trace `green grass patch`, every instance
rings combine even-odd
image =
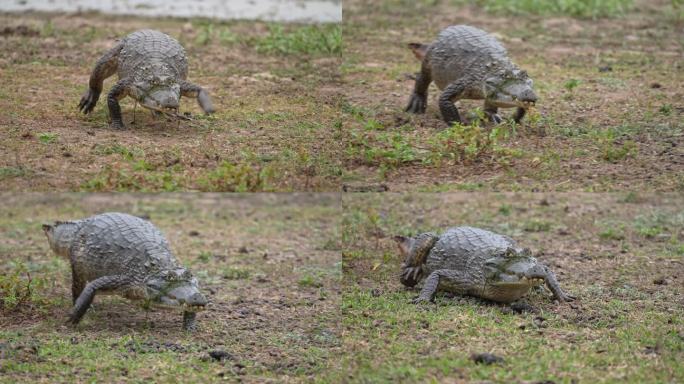
[[[81,185],[81,189],[92,192],[101,191],[163,191],[170,192],[179,190],[186,183],[184,178],[180,172],[182,167],[178,164],[167,169],[160,169],[143,159],[133,161],[121,162],[105,165],[101,171],[92,178],[86,181]]]
[[[227,267],[221,270],[221,278],[228,280],[240,280],[249,278],[252,273],[248,270],[243,268],[233,267]]]
[[[219,192],[253,192],[267,190],[269,187],[269,182],[274,176],[272,167],[266,166],[254,166],[244,163],[239,163],[235,164],[227,161],[223,161],[217,167],[210,171],[198,181],[203,191]]]
[[[47,288],[48,282],[43,273],[37,273],[33,271],[23,262],[10,261],[5,266],[0,274],[0,312],[13,310],[18,307],[41,306],[48,302],[47,298],[43,294]]]
[[[623,14],[632,8],[633,4],[633,0],[477,0],[476,3],[489,11],[501,14],[529,14],[552,15],[563,15],[588,18],[611,17],[615,17]]]
[[[21,177],[25,176],[30,173],[26,168],[19,166],[21,167],[0,167],[0,180],[7,179],[5,178]]]
[[[39,133],[38,138],[41,143],[46,144],[50,144],[56,142],[58,135],[54,133],[48,133]]]
[[[341,53],[342,41],[342,35],[341,26],[336,24],[331,24],[315,25],[300,27],[292,31],[286,31],[281,24],[273,24],[269,26],[269,34],[265,37],[256,40],[256,48],[260,52],[272,53],[286,55],[302,54],[315,55],[336,55]]]

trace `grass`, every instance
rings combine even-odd
[[[39,141],[44,144],[49,144],[53,143],[57,140],[58,136],[57,134],[51,133],[40,133],[38,136]]]
[[[394,169],[406,164],[416,163],[436,167],[473,164],[477,162],[490,161],[504,165],[513,157],[522,157],[522,152],[509,148],[505,148],[502,144],[515,136],[515,127],[507,124],[488,129],[482,126],[478,119],[467,125],[457,123],[446,129],[432,133],[428,136],[416,136],[414,127],[406,125],[394,130],[389,129],[382,123],[370,117],[360,129],[350,131],[347,146],[347,154],[350,159],[357,159],[368,165],[375,165],[385,169]],[[350,109],[351,114],[356,113]]]
[[[520,14],[563,15],[588,18],[613,17],[619,16],[630,10],[634,2],[633,0],[478,0],[477,3],[489,11],[501,14]]]
[[[262,38],[256,39],[256,47],[258,51],[286,55],[302,54],[313,55],[337,55],[341,53],[342,45],[342,31],[340,25],[316,25],[300,27],[288,33],[283,26],[279,24],[273,24],[269,26],[269,34]]]
[[[662,199],[654,195],[640,195],[639,201],[612,194],[554,194],[548,195],[517,193],[404,194],[369,195],[344,198],[343,273],[342,313],[345,332],[341,378],[348,382],[378,383],[399,382],[491,381],[496,382],[678,382],[684,378],[684,370],[678,362],[683,358],[682,335],[684,328],[684,310],[672,307],[671,302],[681,295],[681,286],[655,284],[660,278],[677,280],[679,256],[673,256],[681,243],[674,244],[657,237],[648,237],[653,227],[672,234],[681,231],[682,200],[676,197]],[[515,314],[502,305],[485,302],[474,298],[438,294],[434,304],[417,306],[409,302],[420,290],[401,287],[396,276],[401,261],[391,237],[396,234],[408,235],[426,231],[442,231],[450,225],[475,225],[511,236],[556,272],[564,289],[580,297],[573,305],[553,303],[546,292],[531,292],[524,300],[540,312]],[[504,358],[504,364],[484,365],[474,363],[469,356],[484,351]],[[533,224],[535,232],[527,232],[530,223],[539,223],[538,217],[554,217],[554,226]]]
[[[200,180],[200,184],[203,191],[244,192],[251,192],[268,190],[269,179],[274,176],[272,170],[267,166],[261,169],[245,164],[232,164],[224,161],[213,170],[208,172],[204,178]]]
[[[0,167],[0,180],[2,180],[8,178],[18,177],[22,177],[30,173],[28,170],[23,167]]]
[[[44,293],[48,288],[48,281],[40,273],[36,274],[36,271],[31,271],[27,265],[20,261],[12,261],[8,263],[8,267],[4,274],[0,275],[0,312],[7,311],[13,311],[20,307],[39,307],[47,303],[47,299]]]

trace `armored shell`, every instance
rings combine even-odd
[[[122,48],[118,60],[118,78],[149,79],[162,74],[173,77],[178,81],[187,79],[188,64],[185,51],[178,41],[166,34],[153,30],[139,30],[128,35],[122,41]]]
[[[170,249],[169,243],[158,229],[151,223],[131,215],[119,213],[105,213],[80,221],[78,230],[75,234],[71,252],[72,265],[75,276],[86,281],[91,281],[106,275],[123,275],[139,281],[159,270],[169,270],[177,267],[178,263]]]
[[[510,67],[512,66],[506,50],[496,38],[484,31],[474,27],[462,25],[448,27],[442,31],[431,45],[427,53],[427,58],[430,64],[433,79],[439,88],[443,89],[466,74],[480,80],[484,80],[486,76],[493,72],[488,68],[493,66]]]
[[[442,234],[429,253],[425,263],[425,276],[436,270],[443,269],[451,269],[461,271],[466,271],[473,281],[484,281],[492,268],[487,267],[487,260],[495,260],[513,250],[517,244],[509,237],[474,227],[455,227],[449,229]]]

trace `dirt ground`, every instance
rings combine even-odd
[[[292,40],[267,40],[273,36],[286,38],[306,26],[246,21],[219,23],[205,20],[153,19],[92,14],[62,15],[26,13],[18,15],[0,14],[0,72],[0,141],[0,179],[4,190],[32,190],[155,191],[196,190],[210,191],[335,190],[340,173],[339,148],[339,52],[317,52],[325,38],[339,41],[339,27],[332,24],[308,31],[300,45],[289,44]],[[158,29],[178,39],[186,50],[189,62],[189,80],[207,89],[218,112],[206,119],[195,100],[182,98],[180,113],[192,113],[194,121],[167,121],[137,107],[136,123],[132,125],[134,105],[129,97],[122,102],[124,121],[130,129],[118,132],[109,128],[105,97],[117,76],[107,79],[99,102],[90,116],[81,115],[77,107],[96,61],[124,35],[142,28]]]
[[[621,194],[535,194],[523,193],[491,194],[454,193],[428,194],[371,195],[344,199],[343,242],[343,296],[342,301],[344,366],[357,382],[476,382],[480,381],[532,383],[549,382],[681,382],[684,378],[681,361],[684,356],[684,262],[684,201],[681,196]],[[554,271],[563,289],[579,297],[576,302],[560,304],[551,300],[548,292],[532,292],[524,299],[536,312],[517,314],[504,305],[493,304],[477,299],[438,293],[435,304],[417,306],[409,301],[419,294],[419,287],[407,289],[400,284],[398,277],[401,260],[393,236],[432,231],[442,233],[447,227],[460,225],[477,226],[510,236]],[[470,360],[470,354],[491,353],[505,359],[504,364],[480,365]]]
[[[351,184],[384,184],[392,191],[498,190],[557,191],[682,190],[684,163],[682,120],[684,109],[684,22],[676,17],[670,1],[637,1],[627,14],[595,20],[559,16],[491,13],[464,1],[375,1],[349,0],[344,3],[344,46],[342,70],[346,103],[343,107],[346,138],[346,172],[342,181]],[[488,146],[484,144],[492,127],[488,125],[473,139],[467,133],[447,135],[436,101],[439,91],[431,84],[426,115],[413,115],[403,112],[414,84],[413,77],[421,66],[407,47],[410,42],[430,43],[442,28],[455,24],[469,24],[493,33],[507,49],[512,60],[531,75],[539,96],[536,111],[518,127],[501,127],[505,136]],[[463,154],[463,140],[481,150],[475,157],[458,160]],[[467,116],[482,103],[466,100],[459,103],[462,115]]]
[[[20,279],[16,285],[24,287],[30,273],[34,298],[9,311],[5,293],[0,304],[0,382],[136,382],[153,380],[159,382],[207,382],[219,380],[258,382],[302,382],[325,377],[329,362],[339,348],[340,263],[339,254],[339,198],[333,195],[318,194],[260,195],[168,194],[162,196],[117,194],[4,195],[0,211],[0,289],[7,290],[14,276]],[[165,233],[178,259],[192,270],[210,300],[208,310],[198,314],[199,331],[192,333],[182,332],[180,313],[157,310],[145,311],[125,299],[112,296],[96,297],[94,307],[77,327],[63,325],[70,309],[70,269],[67,262],[53,255],[41,230],[41,223],[85,217],[102,211],[117,211],[146,216]],[[218,362],[208,355],[214,351],[227,352],[225,359]]]

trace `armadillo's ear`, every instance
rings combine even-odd
[[[411,50],[417,59],[421,61],[423,60],[426,54],[427,50],[429,46],[425,44],[415,43],[409,43],[408,46]]]
[[[53,226],[49,224],[44,223],[43,225],[42,223],[42,228],[44,232],[49,232],[53,230]]]
[[[398,235],[393,237],[394,241],[397,242],[397,243],[402,254],[402,255],[406,256],[410,253],[411,245],[411,239],[407,237]]]

